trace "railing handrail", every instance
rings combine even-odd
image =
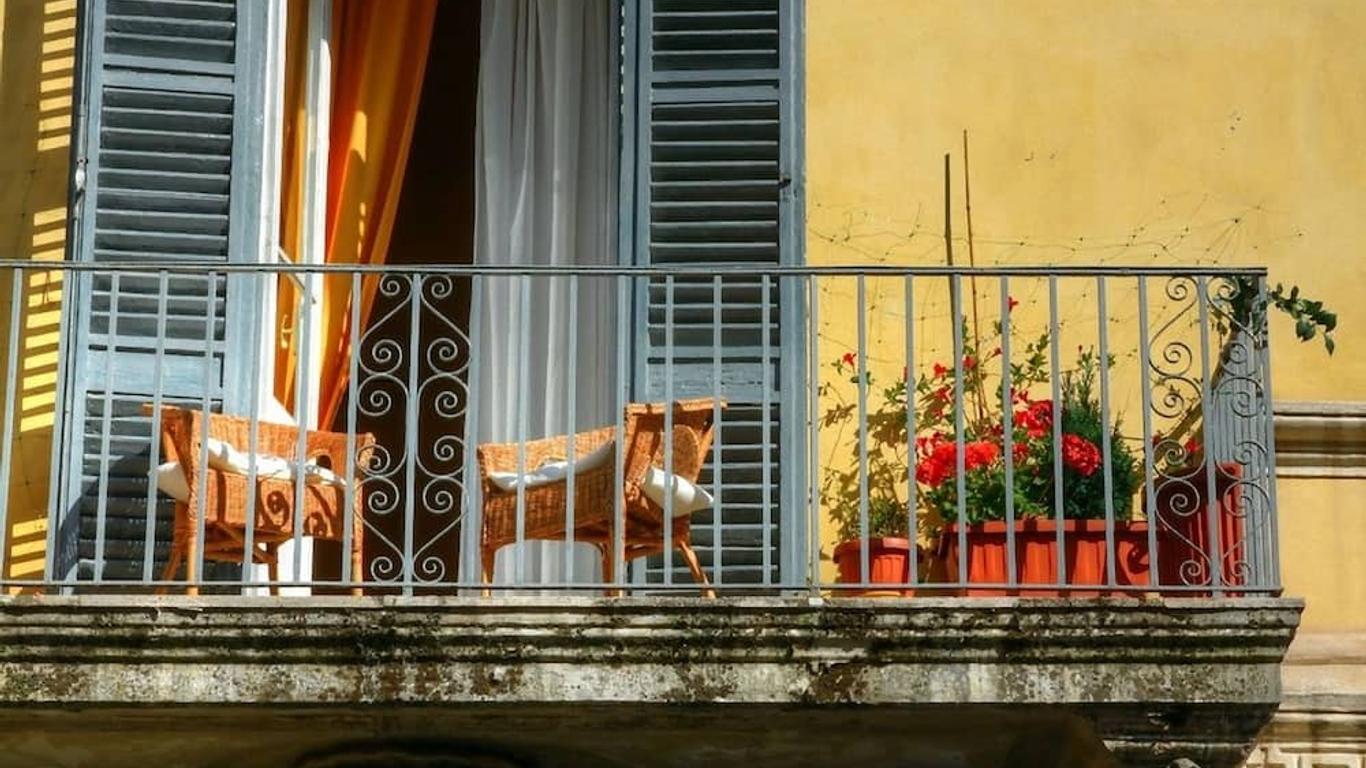
[[[488,275],[538,275],[549,276],[590,275],[640,277],[663,276],[839,276],[932,277],[936,276],[1023,277],[1112,277],[1262,277],[1268,274],[1265,266],[1210,266],[1100,265],[1096,266],[1038,265],[969,267],[959,266],[869,264],[855,265],[801,266],[723,264],[719,265],[518,265],[378,264],[222,263],[183,260],[151,263],[140,262],[41,261],[0,259],[0,270],[60,270],[77,272],[194,273],[255,273],[412,274],[465,276]]]

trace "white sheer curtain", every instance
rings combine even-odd
[[[480,264],[590,265],[615,263],[616,199],[616,115],[610,29],[611,0],[483,0],[477,126],[476,232],[475,259]],[[573,406],[577,432],[615,422],[611,383],[615,381],[615,287],[610,279],[579,279],[577,333],[569,337],[570,278],[531,278],[530,301],[524,306],[519,281],[505,278],[487,280],[475,339],[480,357],[476,399],[477,439],[510,442],[518,438],[517,392],[525,379],[529,438],[566,434]],[[574,581],[600,581],[600,555],[592,545],[534,541],[523,544],[527,583],[563,582],[566,556],[572,558]],[[499,552],[495,566],[495,583],[516,582],[514,545]],[[519,353],[523,321],[528,322],[529,364],[523,370]],[[569,403],[569,359],[576,360],[576,397]]]

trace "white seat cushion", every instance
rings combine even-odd
[[[520,486],[530,489],[562,481],[568,476],[569,462],[564,460],[546,462],[522,475],[512,472],[489,472],[489,480],[502,491],[514,491]],[[574,469],[577,476],[603,466],[612,458],[615,441],[608,441],[601,446],[576,458]]]
[[[207,438],[208,467],[222,472],[247,476],[250,470],[250,454],[236,449],[231,445],[215,438]],[[158,489],[180,502],[188,501],[190,490],[179,462],[171,461],[159,465],[156,470]],[[256,465],[257,478],[292,481],[296,475],[297,463],[281,457],[258,453]],[[260,422],[294,426],[295,422],[288,409],[272,396],[261,405]],[[345,485],[344,478],[311,460],[302,467],[307,484]]]
[[[644,478],[641,490],[644,495],[663,509],[665,505],[666,494],[672,493],[672,508],[671,512],[673,517],[688,517],[694,512],[711,506],[714,500],[711,494],[704,489],[684,478],[674,475],[670,484],[670,476],[661,469],[652,466]]]

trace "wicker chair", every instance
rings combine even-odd
[[[180,463],[189,487],[189,501],[176,503],[172,549],[162,580],[171,580],[184,562],[188,595],[198,594],[197,571],[201,547],[204,560],[242,563],[244,555],[248,487],[247,476],[206,467],[204,540],[199,542],[196,516],[200,507],[201,446],[204,438],[203,415],[199,410],[163,407],[161,437],[165,456]],[[278,546],[294,536],[295,483],[288,480],[262,478],[257,480],[252,562],[268,565],[273,594],[278,580]],[[335,485],[307,484],[304,489],[303,534],[320,539],[342,541],[344,525],[352,525],[350,553],[353,578],[360,579],[364,530],[362,491],[356,488],[353,514],[343,514],[345,489]],[[295,427],[257,422],[257,453],[295,460],[299,432]],[[312,430],[306,436],[306,456],[310,459],[324,457],[339,474],[346,465],[346,435]],[[209,418],[208,435],[244,451],[249,445],[250,419],[213,413]],[[370,433],[357,433],[355,440],[356,456],[366,456],[375,442]],[[360,588],[353,588],[352,595],[362,594]]]
[[[650,467],[664,467],[665,417],[664,404],[631,404],[626,407],[623,431],[625,450],[622,509],[625,526],[623,534],[626,560],[664,552],[664,510],[642,494],[641,485]],[[477,453],[483,493],[481,549],[483,583],[491,584],[495,553],[501,546],[517,542],[517,492],[500,489],[490,481],[490,472],[517,472],[519,443],[480,444]],[[604,582],[614,581],[616,455],[607,464],[575,475],[573,540],[594,544],[601,551]],[[696,483],[713,438],[713,399],[696,399],[674,403],[672,469],[676,476]],[[567,479],[524,491],[524,540],[566,540]],[[708,598],[715,595],[690,543],[690,518],[683,515],[672,520],[672,545],[681,551],[693,576]],[[567,458],[568,435],[525,442],[525,468],[532,469],[546,461]],[[608,426],[574,435],[575,455],[581,457],[615,439],[616,426]]]

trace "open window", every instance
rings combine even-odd
[[[535,7],[548,25],[564,5],[510,1],[494,4],[507,17],[481,18],[480,2],[384,4],[343,0],[93,0],[85,6],[74,259],[148,265],[147,275],[86,277],[68,321],[68,379],[60,576],[141,579],[162,548],[168,505],[151,501],[152,425],[141,409],[151,400],[258,416],[271,396],[309,427],[371,430],[391,455],[447,444],[457,448],[410,462],[422,475],[394,514],[368,514],[367,571],[350,579],[458,578],[459,512],[442,501],[469,488],[467,452],[485,433],[466,419],[507,386],[471,375],[470,347],[511,332],[495,314],[517,300],[494,279],[387,272],[274,275],[277,263],[386,265],[504,263],[513,250],[539,255],[542,244],[508,245],[489,233],[501,166],[481,162],[479,128],[497,112],[492,65],[508,49],[480,50],[500,24],[527,24],[508,9]],[[601,12],[563,66],[601,65],[546,87],[578,88],[601,74],[601,102],[583,110],[598,144],[574,151],[579,160],[610,175],[596,204],[599,245],[579,247],[614,265],[709,268],[715,276],[632,279],[625,314],[612,316],[610,366],[580,365],[583,376],[601,375],[622,358],[633,401],[720,395],[730,402],[703,483],[721,492],[721,515],[698,511],[693,532],[705,565],[722,584],[772,584],[802,561],[801,405],[802,293],[781,277],[759,278],[743,270],[801,263],[799,188],[799,3],[794,0],[598,0]],[[214,280],[154,274],[156,263],[191,260],[213,266],[260,264],[263,270],[220,273]],[[468,395],[460,413],[444,412],[422,385],[439,379]],[[361,402],[380,381],[394,381],[391,413]],[[412,368],[382,372],[376,349],[401,350]],[[635,568],[632,579],[648,583],[663,574],[661,561]],[[463,336],[465,346],[449,361],[428,352]],[[580,204],[599,192],[579,186],[564,198]],[[560,304],[536,296],[527,316]],[[314,569],[324,579],[333,557],[323,551]],[[526,370],[558,373],[554,356]],[[546,416],[545,433],[555,433],[559,417]]]

